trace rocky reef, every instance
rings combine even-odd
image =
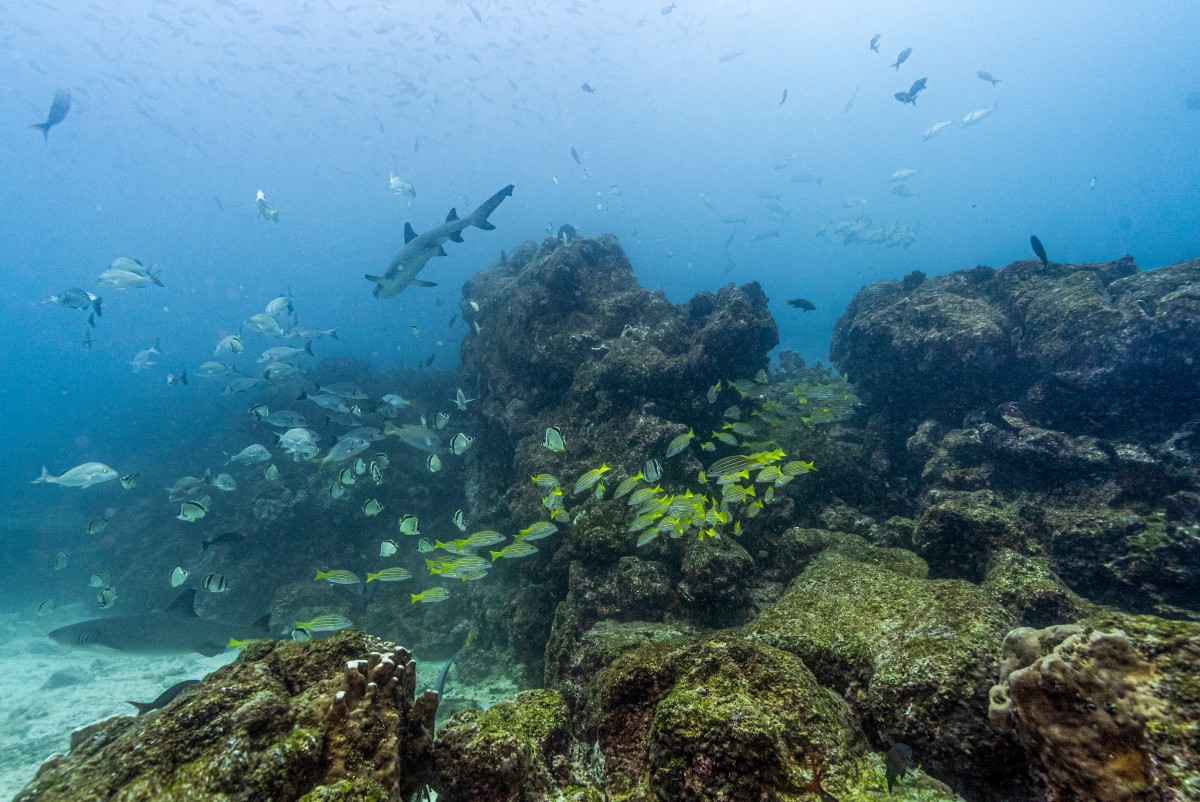
[[[58,799],[74,783],[99,795],[155,789],[159,798],[405,799],[429,785],[443,802],[530,800],[838,800],[1182,800],[1200,797],[1196,750],[1200,613],[1200,261],[1140,273],[1131,259],[1081,266],[1024,262],[866,286],[837,324],[832,353],[840,378],[786,353],[767,371],[778,334],[759,285],[727,286],[677,305],[639,284],[615,237],[524,242],[466,282],[460,312],[473,328],[463,343],[462,381],[479,397],[465,414],[479,442],[452,466],[472,529],[510,533],[551,521],[556,531],[528,540],[533,550],[456,589],[448,602],[398,613],[388,590],[361,599],[299,583],[278,589],[274,612],[286,622],[334,608],[368,629],[446,657],[471,636],[449,676],[451,716],[432,738],[435,694],[416,695],[410,654],[350,630],[325,641],[254,645],[235,663],[147,720],[111,720],[80,736],[70,756],[50,762],[20,799]],[[489,709],[474,709],[458,688],[503,678],[521,689]],[[614,485],[664,497],[649,531]],[[403,503],[444,512],[448,501],[425,489]],[[549,426],[562,433],[565,448],[542,445]]]
[[[155,800],[354,800],[406,799],[431,777],[432,729],[437,700],[432,691],[415,696],[415,666],[409,653],[351,629],[326,640],[304,644],[260,641],[247,646],[234,664],[216,671],[162,710],[143,717],[115,716],[73,733],[69,755],[51,758],[16,799],[21,801],[96,799]]]

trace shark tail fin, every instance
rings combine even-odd
[[[470,217],[471,225],[483,230],[494,230],[495,226],[488,221],[488,217],[501,203],[505,197],[511,197],[514,188],[511,183],[496,193],[473,212]]]
[[[133,705],[138,711],[138,715],[142,715],[154,709],[154,702],[144,703],[128,700],[127,699],[127,704]]]

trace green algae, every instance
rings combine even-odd
[[[743,630],[747,637],[796,653],[824,684],[843,694],[863,721],[872,725],[871,737],[883,743],[906,741],[935,774],[969,785],[987,776],[1004,773],[979,762],[984,754],[1006,755],[1011,751],[978,713],[987,706],[987,692],[995,678],[1001,641],[1016,619],[979,586],[960,580],[930,580],[887,568],[887,561],[864,562],[854,556],[872,549],[842,535],[846,548],[827,548],[794,580],[779,601]]]

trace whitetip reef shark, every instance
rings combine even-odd
[[[366,278],[376,284],[373,295],[378,298],[392,298],[411,285],[434,287],[436,283],[416,279],[417,275],[432,257],[447,255],[442,245],[447,241],[462,242],[462,231],[471,226],[484,230],[492,230],[496,227],[486,219],[505,198],[512,195],[513,185],[510,184],[496,193],[466,217],[460,219],[452,207],[444,224],[418,235],[407,222],[404,231],[405,245],[394,258],[383,276],[367,274]]]
[[[266,617],[246,626],[198,617],[193,606],[196,590],[190,589],[179,596],[164,612],[119,615],[93,619],[61,627],[47,634],[56,641],[67,646],[105,646],[119,651],[156,654],[173,654],[197,652],[210,657],[219,654],[229,648],[231,638],[276,637],[268,633]]]

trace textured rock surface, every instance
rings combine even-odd
[[[113,717],[74,734],[70,754],[50,759],[17,798],[23,801],[93,799],[197,801],[202,800],[380,800],[410,795],[430,778],[433,718],[436,711],[436,693],[414,697],[415,667],[406,652],[349,629],[330,639],[303,644],[259,642],[249,645],[235,663],[217,671],[161,711],[142,717]]]
[[[516,607],[487,638],[506,641],[540,672],[543,643],[561,638],[549,632],[556,604],[571,594],[587,627],[601,618],[646,619],[669,613],[698,616],[711,625],[745,618],[750,602],[743,577],[753,562],[734,542],[714,545],[680,541],[678,549],[645,548],[635,554],[624,503],[570,495],[572,479],[606,462],[613,483],[638,472],[647,458],[663,454],[668,443],[695,421],[716,416],[704,394],[717,380],[751,376],[768,364],[767,352],[779,341],[765,295],[756,283],[700,293],[684,305],[671,304],[662,293],[642,288],[616,238],[606,235],[595,238],[522,244],[464,285],[464,315],[480,326],[463,343],[463,370],[477,388],[479,399],[472,407],[482,438],[473,450],[467,514],[474,524],[503,530],[524,527],[547,516],[541,502],[547,491],[529,482],[529,476],[549,472],[566,483],[568,514],[558,520],[559,534],[536,543],[540,553],[512,564],[522,586],[542,585],[536,615],[522,615]],[[691,479],[699,465],[693,458],[681,457],[665,464],[664,487]],[[553,453],[540,444],[548,426],[559,427],[567,441],[565,452]]]
[[[1021,773],[1012,771],[1016,745],[988,728],[985,712],[1002,639],[1014,618],[975,584],[954,580],[929,580],[913,575],[909,560],[900,560],[900,571],[892,570],[884,553],[864,562],[859,555],[873,550],[850,535],[847,547],[824,550],[790,586],[780,601],[745,628],[750,637],[798,655],[820,681],[844,695],[859,717],[872,741],[880,747],[899,741],[910,744],[927,770],[970,794],[1005,789],[1012,799],[1024,798],[1030,787]]]
[[[594,723],[605,762],[606,785],[614,795],[651,796],[680,800],[764,800],[776,794],[799,794],[803,790],[811,754],[838,773],[857,778],[867,744],[847,704],[822,686],[793,654],[733,637],[716,637],[681,645],[650,645],[618,657],[602,671],[589,690],[589,720]],[[831,790],[840,783],[830,777]]]
[[[562,788],[579,787],[588,783],[588,778],[574,776],[567,755],[569,751],[568,708],[561,695],[551,690],[525,691],[485,712],[472,711],[456,715],[440,733],[436,754],[438,799],[444,802],[494,802],[549,799]]]
[[[907,291],[900,282],[879,282],[859,292],[835,330],[832,353],[835,364],[855,377],[861,388],[896,419],[954,421],[971,408],[1026,398],[1043,426],[1072,432],[1126,430],[1138,426],[1163,432],[1192,418],[1200,392],[1200,325],[1200,261],[1195,260],[1141,273],[1129,257],[1109,263],[1043,266],[1037,261],[1021,261],[999,270],[982,267],[930,279]],[[1152,408],[1142,401],[1155,398]]]
[[[1129,802],[1148,800],[1193,800],[1200,797],[1200,688],[1196,667],[1200,654],[1200,626],[1109,613],[1094,617],[1088,626],[1062,626],[1041,630],[1022,628],[1010,632],[1005,639],[999,683],[991,691],[990,716],[997,728],[1014,732],[1034,760],[1053,798],[1064,801]]]

